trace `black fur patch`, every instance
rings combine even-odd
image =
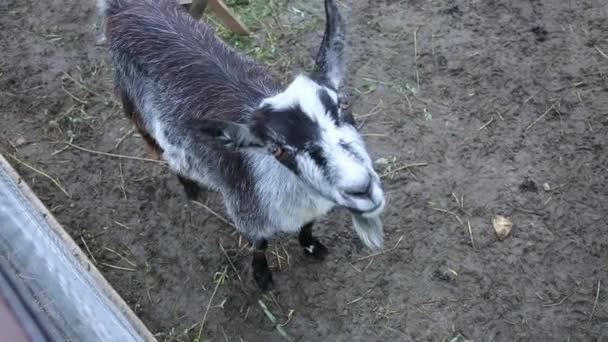
[[[341,147],[348,152],[356,159],[360,162],[363,162],[364,160],[351,146],[343,141],[341,141],[340,144]]]
[[[254,129],[265,141],[278,139],[277,143],[286,145],[296,150],[303,150],[308,146],[317,141],[320,137],[320,129],[319,125],[303,112],[299,106],[294,106],[287,109],[276,110],[267,105],[256,113],[254,119]]]
[[[318,260],[323,260],[325,256],[328,252],[328,250],[318,239],[314,237],[312,233],[312,228],[313,224],[312,222],[303,226],[300,231],[299,236],[299,240],[300,244],[304,251],[305,255],[313,257]]]
[[[327,169],[327,160],[324,155],[322,150],[319,146],[315,145],[310,146],[306,149],[308,153],[311,158],[321,170],[325,173]]]
[[[318,95],[325,109],[329,114],[332,119],[336,124],[336,125],[340,125],[341,121],[340,117],[339,112],[338,104],[334,102],[334,101],[325,89],[321,89],[318,91]]]
[[[347,112],[343,114],[343,118],[344,122],[352,126],[356,126],[356,123],[354,117],[351,112]]]
[[[324,86],[336,92],[337,92],[337,89],[331,85],[331,83],[327,77],[327,75],[318,70],[308,75],[314,81],[320,85]]]
[[[278,159],[280,163],[281,163],[295,174],[298,175],[300,174],[299,170],[298,170],[296,161],[293,155],[292,155],[287,158],[279,159]]]

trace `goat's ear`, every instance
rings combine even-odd
[[[326,22],[326,27],[322,42],[316,58],[316,73],[328,82],[336,89],[338,89],[345,73],[345,61],[344,52],[346,43],[345,38],[345,25],[337,6],[335,0],[325,0]]]
[[[190,127],[195,129],[200,138],[214,140],[228,147],[235,148],[246,148],[263,147],[264,145],[263,141],[257,136],[249,126],[233,122],[209,119],[204,120],[198,120]]]

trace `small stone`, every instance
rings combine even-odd
[[[551,185],[550,187],[549,183],[545,182],[542,186],[544,191],[551,191]]]
[[[492,223],[496,233],[499,240],[503,240],[509,236],[512,229],[513,224],[511,220],[506,217],[499,215],[497,215],[492,218]]]
[[[15,143],[15,147],[19,147],[24,145],[28,142],[22,137],[20,137],[16,139]]]
[[[538,192],[538,188],[535,182],[527,178],[519,185],[519,188],[520,192],[534,192],[534,193]]]
[[[458,277],[458,273],[454,270],[445,266],[441,266],[434,272],[433,277],[436,281],[437,280],[445,282],[451,282],[456,281]]]

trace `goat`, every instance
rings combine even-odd
[[[370,248],[381,248],[383,243],[382,213],[385,201],[380,181],[351,115],[342,111],[343,94],[339,90],[345,71],[345,25],[334,0],[325,0],[326,26],[313,73],[298,75],[284,90],[265,68],[222,42],[209,27],[195,20],[173,0],[97,0],[105,26],[105,33],[114,70],[115,85],[125,113],[135,124],[147,144],[159,153],[179,179],[190,199],[196,199],[204,187],[222,193],[226,211],[240,232],[248,238],[253,256],[252,264],[254,279],[261,290],[266,291],[274,284],[266,258],[267,239],[280,232],[299,233],[299,241],[306,255],[323,259],[328,249],[311,233],[314,221],[336,207],[349,209],[358,237]]]

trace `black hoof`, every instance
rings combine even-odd
[[[324,260],[325,256],[328,254],[328,250],[321,242],[314,238],[309,246],[303,246],[304,254],[307,256],[312,257],[318,260]]]
[[[184,189],[184,191],[188,199],[192,200],[196,200],[200,198],[201,196],[202,190],[200,186],[195,182],[184,177],[178,175],[178,178]]]
[[[254,271],[254,276],[256,283],[258,287],[262,292],[266,292],[272,289],[274,285],[274,282],[272,278],[272,274],[271,269],[267,268],[260,270]]]

